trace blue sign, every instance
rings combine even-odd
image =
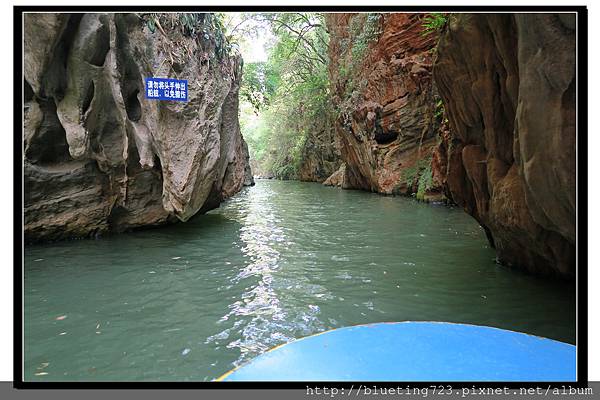
[[[149,78],[145,78],[145,91],[147,99],[156,100],[187,101],[188,101],[188,80],[181,80],[165,78],[157,78],[151,77]]]

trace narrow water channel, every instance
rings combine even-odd
[[[276,345],[328,329],[374,322],[415,320],[460,322],[505,328],[575,343],[575,289],[567,284],[531,277],[495,264],[494,253],[477,223],[460,209],[419,203],[412,199],[341,190],[310,183],[258,180],[255,187],[247,188],[215,210],[182,224],[91,240],[72,241],[26,247],[24,273],[25,380],[165,380],[210,380]]]

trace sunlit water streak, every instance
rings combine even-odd
[[[372,322],[412,320],[437,320],[488,325],[536,334],[574,343],[575,329],[575,299],[573,286],[533,278],[497,265],[480,227],[461,210],[418,203],[412,200],[355,191],[344,191],[310,183],[259,181],[255,187],[246,189],[214,211],[183,224],[92,240],[74,241],[27,247],[25,257],[25,376],[27,380],[210,380],[278,344],[332,328]]]

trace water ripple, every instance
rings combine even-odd
[[[498,266],[482,232],[473,219],[460,210],[429,206],[404,198],[383,197],[370,193],[332,189],[316,184],[259,180],[255,187],[245,189],[217,209],[182,224],[104,238],[27,247],[25,255],[25,378],[31,380],[209,380],[276,345],[328,329],[373,322],[412,320],[440,320],[496,326],[568,341],[574,340],[574,289],[535,279]],[[47,375],[34,375],[42,365]]]

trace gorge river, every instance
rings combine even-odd
[[[372,322],[413,320],[461,322],[509,329],[575,343],[575,290],[573,285],[532,277],[495,264],[495,255],[478,224],[460,209],[420,203],[411,199],[329,188],[313,183],[258,180],[255,187],[247,188],[212,211],[181,224],[88,240],[78,240],[25,247],[24,290],[25,380],[146,380],[151,381],[210,380],[276,345],[325,330]]]

